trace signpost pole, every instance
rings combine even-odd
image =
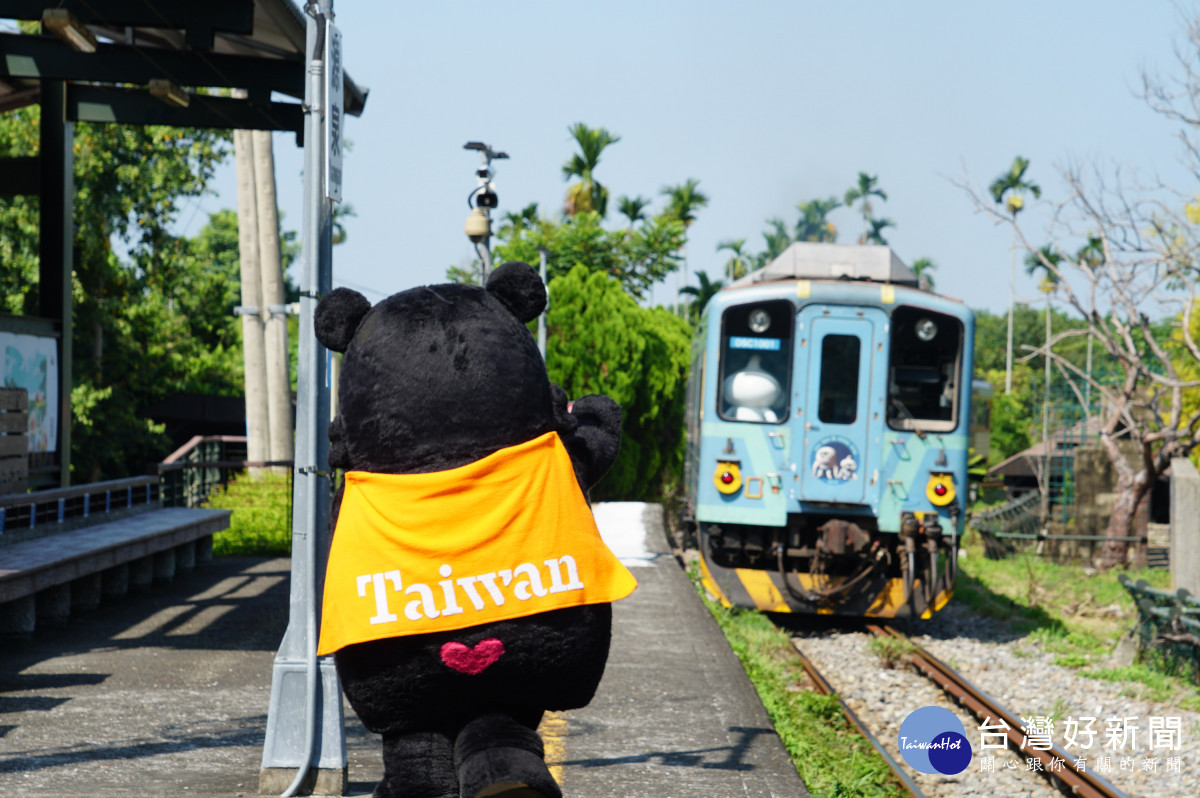
[[[342,81],[340,36],[332,24],[332,0],[307,3],[307,65],[303,227],[293,515],[293,540],[289,623],[274,663],[270,703],[259,787],[261,793],[343,795],[346,787],[347,765],[340,688],[332,659],[316,656],[322,575],[329,542],[330,480],[327,463],[329,410],[328,353],[315,339],[314,314],[317,300],[332,289],[332,205],[340,197],[341,93]]]

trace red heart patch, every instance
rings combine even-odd
[[[447,666],[456,671],[468,675],[477,675],[497,661],[504,654],[504,647],[501,641],[495,638],[483,639],[472,648],[458,642],[449,642],[444,644],[441,649],[441,659]]]

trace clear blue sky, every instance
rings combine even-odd
[[[559,214],[565,187],[560,168],[574,150],[567,128],[576,121],[608,128],[622,139],[604,153],[596,177],[612,191],[610,224],[616,225],[615,197],[642,194],[662,206],[661,187],[695,177],[711,200],[690,230],[689,265],[716,277],[727,255],[714,251],[718,241],[743,236],[759,252],[768,216],[795,222],[797,201],[843,195],[861,170],[877,176],[889,199],[875,208],[897,225],[885,234],[903,261],[932,257],[938,289],[977,307],[1002,312],[1008,301],[1009,233],[978,213],[952,179],[985,186],[1020,154],[1033,161],[1028,176],[1043,187],[1043,206],[1064,192],[1056,168],[1076,158],[1160,178],[1182,191],[1195,191],[1171,126],[1136,97],[1142,69],[1178,75],[1173,48],[1184,43],[1183,15],[1198,12],[1197,3],[1041,0],[986,4],[955,2],[604,2],[341,2],[334,3],[351,76],[371,91],[364,116],[349,121],[344,199],[355,207],[348,242],[335,248],[335,284],[365,289],[370,300],[417,285],[444,281],[446,267],[468,262],[474,251],[462,232],[479,156],[461,148],[469,140],[485,140],[512,157],[498,163],[497,188],[503,213],[536,201],[543,213]],[[298,228],[301,220],[301,154],[290,135],[276,136],[279,191],[287,228]],[[186,233],[198,231],[209,211],[236,205],[232,158],[216,182],[220,195],[185,209],[180,221]],[[842,244],[856,240],[861,220],[854,211],[834,213]],[[1036,297],[1035,281],[1020,274],[1017,294]],[[654,294],[659,302],[671,301],[674,279]],[[1039,210],[1025,214],[1035,229]]]

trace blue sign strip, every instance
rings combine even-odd
[[[781,339],[772,338],[731,337],[729,340],[730,349],[749,350],[772,351],[779,351],[781,348]]]

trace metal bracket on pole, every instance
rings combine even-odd
[[[347,761],[340,687],[332,659],[316,657],[319,600],[329,539],[330,475],[318,467],[298,468],[294,474],[292,563],[289,623],[274,662],[268,720],[259,783],[259,793],[343,795],[347,784]],[[295,453],[295,463],[326,464],[328,455],[329,387],[326,378],[326,354],[315,338],[314,317],[316,298],[329,292],[332,286],[332,205],[323,185],[325,159],[326,49],[332,18],[332,0],[306,4],[308,53],[304,185],[305,199],[302,228],[301,287]],[[284,312],[286,306],[273,306],[267,312]]]

